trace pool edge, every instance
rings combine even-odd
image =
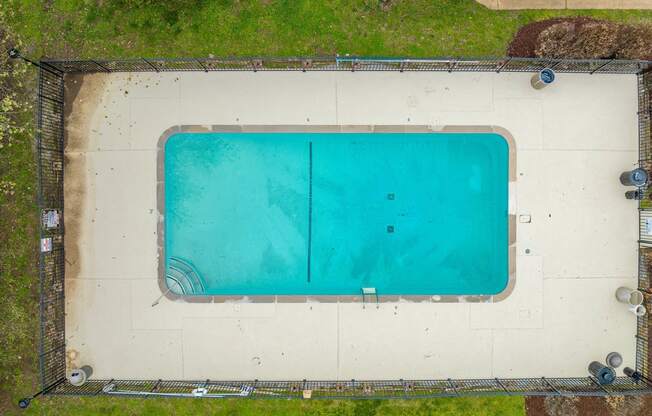
[[[502,126],[486,125],[467,126],[459,125],[445,125],[441,126],[429,125],[173,125],[164,131],[157,142],[157,257],[158,285],[162,295],[170,301],[182,301],[192,303],[217,303],[236,302],[259,303],[306,303],[310,302],[331,303],[365,303],[362,295],[219,295],[183,295],[172,292],[166,283],[165,270],[165,240],[164,236],[165,190],[165,146],[169,138],[178,133],[270,133],[274,132],[321,133],[492,133],[499,135],[506,141],[508,149],[508,278],[504,289],[498,293],[490,295],[391,295],[378,297],[379,303],[394,302],[468,303],[494,303],[503,301],[513,292],[516,282],[516,215],[515,208],[516,156],[516,143],[512,134]]]

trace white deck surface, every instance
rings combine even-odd
[[[617,286],[636,286],[637,214],[635,202],[625,200],[618,178],[620,171],[634,167],[637,159],[636,76],[559,74],[555,84],[539,92],[529,86],[530,74],[500,73],[243,72],[193,73],[87,75],[76,98],[72,92],[82,78],[68,79],[68,143],[66,149],[66,331],[70,365],[92,365],[95,378],[168,379],[400,379],[586,376],[588,362],[603,359],[611,350],[622,353],[626,365],[633,365],[635,356],[635,317],[613,297]],[[516,212],[531,217],[533,222],[517,226],[516,286],[512,295],[500,303],[381,303],[379,309],[355,303],[246,303],[206,304],[174,302],[164,298],[155,308],[150,305],[161,295],[157,282],[156,145],[163,131],[176,124],[348,124],[497,125],[510,130],[517,144]]]

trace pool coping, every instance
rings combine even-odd
[[[506,129],[500,126],[486,125],[467,126],[459,125],[430,126],[426,125],[175,125],[164,131],[157,143],[157,255],[158,285],[163,296],[172,301],[180,301],[192,303],[217,303],[236,302],[259,303],[303,303],[310,302],[333,303],[343,302],[350,303],[365,303],[362,295],[220,295],[183,295],[172,292],[166,283],[165,268],[164,227],[165,199],[165,145],[171,136],[178,133],[494,133],[503,137],[508,145],[508,280],[506,286],[500,293],[493,295],[380,295],[368,303],[403,302],[465,303],[490,303],[503,301],[513,292],[516,282],[516,209],[515,205],[516,161],[516,145],[513,135]]]

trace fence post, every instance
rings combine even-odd
[[[498,378],[495,378],[496,383],[504,390],[506,394],[511,395],[511,391],[510,393],[508,390]]]
[[[460,394],[457,389],[455,385],[449,377],[447,380],[449,384],[449,386],[453,389],[454,393],[458,396],[460,396]]]
[[[547,65],[546,67],[550,69],[553,69],[561,63],[564,61],[562,60],[558,60],[558,61],[551,65]]]
[[[157,72],[157,73],[160,72],[158,68],[146,59],[144,58],[140,58],[145,62]]]
[[[208,70],[207,67],[198,59],[196,59],[196,62],[201,66],[205,73],[206,72],[207,74]]]
[[[496,72],[499,73],[500,73],[505,66],[510,62],[511,62],[512,58],[510,57],[498,68]]]
[[[544,377],[541,377],[542,381],[547,385],[555,392],[558,394],[556,395],[562,396],[562,393],[554,386]]]
[[[96,65],[104,70],[104,72],[110,73],[112,71],[98,62],[94,60],[91,60],[91,62],[92,62]]]
[[[448,61],[448,72],[451,73],[452,73],[455,68],[457,64],[457,60],[455,59]]]
[[[597,67],[597,68],[590,72],[591,75],[598,71],[604,67],[608,65],[614,61],[614,59],[612,59],[607,62]]]

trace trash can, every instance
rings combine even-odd
[[[539,90],[543,88],[552,83],[555,79],[555,74],[553,70],[549,68],[546,68],[533,75],[531,79],[531,84],[533,88]]]
[[[617,352],[610,352],[606,357],[606,364],[610,367],[615,368],[613,369],[617,368],[622,364],[623,360],[622,355]]]
[[[627,304],[629,306],[636,306],[641,305],[644,301],[644,297],[642,292],[636,289],[633,289],[621,286],[617,289],[615,294],[616,298],[619,302]]]
[[[637,168],[633,170],[623,172],[620,176],[620,180],[623,185],[628,186],[632,186],[641,187],[647,184],[648,178],[648,174],[646,170],[641,168]]]
[[[598,383],[603,385],[610,384],[615,380],[616,376],[614,369],[608,367],[597,361],[594,361],[589,364],[588,371],[592,375],[597,379]]]
[[[80,386],[84,385],[91,376],[93,372],[92,367],[86,365],[79,368],[70,370],[67,374],[67,378],[70,384],[74,386]]]
[[[633,305],[628,308],[628,309],[631,313],[632,312],[635,316],[640,317],[644,316],[647,312],[645,306],[641,305]]]
[[[639,382],[642,378],[642,374],[639,372],[629,367],[625,367],[623,370],[624,374],[630,377],[636,381]]]

